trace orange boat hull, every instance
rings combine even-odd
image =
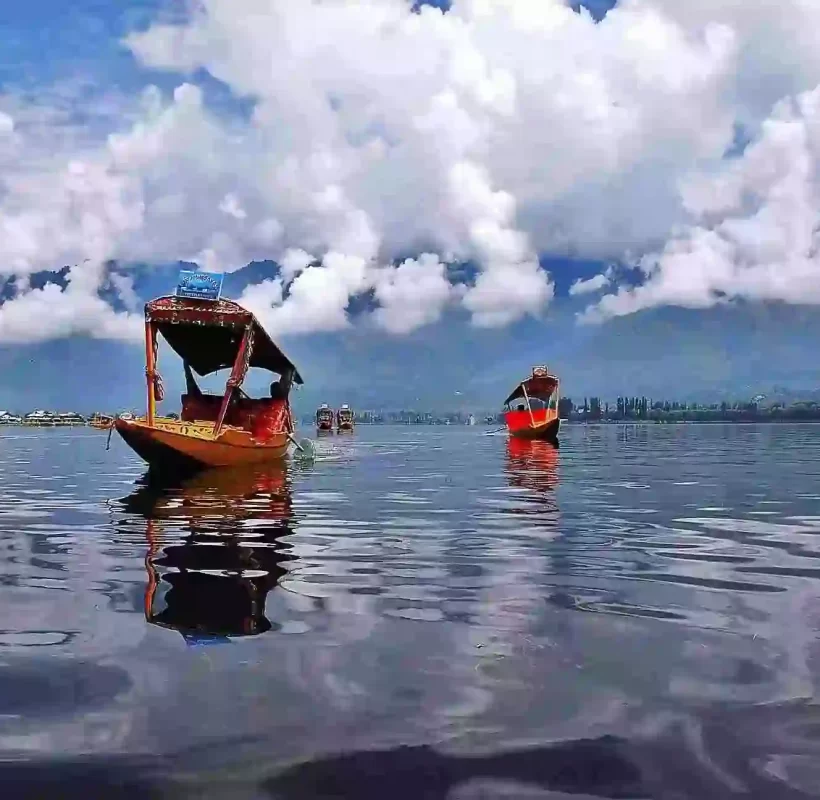
[[[145,419],[118,419],[114,422],[114,427],[126,443],[151,467],[157,469],[194,469],[261,464],[279,461],[287,455],[289,440],[286,433],[276,433],[263,442],[253,438],[251,434],[238,428],[226,427],[214,439],[212,422],[188,422],[162,418],[157,418],[152,428]]]
[[[551,409],[533,410],[532,415],[527,411],[511,411],[506,413],[505,418],[509,434],[513,437],[522,439],[537,440],[557,441],[560,424],[560,420],[556,412]]]

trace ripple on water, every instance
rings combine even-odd
[[[639,720],[641,730],[656,730],[661,718],[693,720],[733,702],[753,706],[814,694],[820,521],[814,463],[820,452],[820,433],[691,427],[685,430],[569,426],[559,449],[466,431],[368,430],[335,444],[316,464],[206,475],[169,485],[146,482],[124,448],[100,458],[98,439],[80,437],[28,460],[14,455],[27,442],[4,439],[6,484],[0,506],[0,673],[11,664],[0,698],[25,724],[0,719],[0,747],[8,730],[29,742],[56,719],[105,722],[104,733],[142,753],[163,746],[170,760],[179,747],[210,737],[224,754],[264,752],[249,763],[292,763],[324,748],[380,746],[384,741],[450,741],[494,748],[501,742],[585,739]]]

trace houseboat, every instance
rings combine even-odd
[[[55,425],[55,415],[50,412],[43,410],[36,410],[27,414],[23,418],[23,424],[33,426],[42,427],[46,426],[50,427]]]

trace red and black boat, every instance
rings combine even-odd
[[[336,424],[338,432],[349,432],[353,430],[354,426],[354,413],[347,404],[343,404],[336,414]]]
[[[334,411],[326,404],[322,404],[317,411],[315,416],[317,432],[330,432],[333,430],[334,422]]]
[[[507,398],[504,405],[504,418],[510,436],[517,438],[545,440],[556,442],[560,424],[558,405],[560,383],[558,377],[551,374],[546,366],[535,366],[530,377],[520,383]]]

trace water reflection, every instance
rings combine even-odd
[[[99,439],[55,431],[47,439],[0,437],[4,497],[0,501],[0,780],[13,796],[62,796],[71,782],[87,796],[116,797],[120,786],[146,797],[425,797],[673,797],[687,799],[818,797],[820,754],[818,557],[820,553],[820,426],[647,426],[567,426],[560,453],[546,443],[503,440],[474,430],[367,427],[319,446],[316,467],[208,474],[179,484],[135,483],[132,454],[103,453]],[[198,650],[181,642],[227,641],[263,631],[231,646]]]
[[[551,492],[556,488],[558,481],[558,448],[552,443],[545,441],[518,439],[511,437],[507,440],[506,468],[510,485],[536,492]]]
[[[144,517],[148,548],[145,562],[147,581],[143,609],[147,622],[179,631],[190,644],[226,641],[227,637],[256,635],[277,628],[264,614],[267,595],[287,572],[284,563],[289,560],[280,538],[292,532],[292,497],[287,465],[283,464],[261,470],[214,470],[179,483],[157,483],[147,477],[135,492],[123,501],[124,509]]]

